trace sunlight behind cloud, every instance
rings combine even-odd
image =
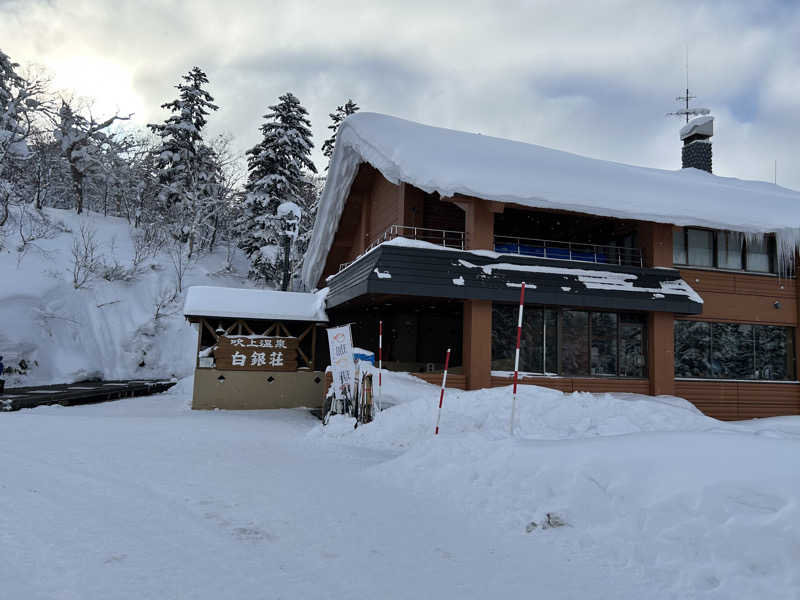
[[[98,117],[104,117],[118,112],[122,114],[135,113],[134,119],[142,118],[144,103],[133,87],[131,73],[123,66],[97,56],[74,55],[53,62],[49,66],[53,73],[53,85],[55,89],[73,92],[77,96],[92,100],[93,107]]]

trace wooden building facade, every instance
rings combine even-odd
[[[771,236],[740,238],[723,231],[533,207],[457,194],[445,199],[404,182],[392,183],[376,168],[363,161],[352,180],[317,286],[330,288],[326,306],[332,323],[353,322],[355,343],[368,348],[377,347],[377,320],[384,321],[384,365],[436,381],[446,347],[455,347],[448,384],[469,389],[509,384],[516,310],[521,282],[526,281],[526,320],[523,336],[523,382],[569,391],[628,392],[682,396],[713,417],[735,419],[800,413],[800,385],[797,380],[799,290],[793,275],[779,270],[774,240]]]

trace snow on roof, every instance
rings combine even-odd
[[[713,126],[714,116],[700,116],[689,121],[685,126],[681,128],[679,133],[682,140],[692,135],[697,134],[709,136],[713,136]]]
[[[328,322],[328,318],[325,312],[325,298],[327,290],[311,293],[289,292],[258,289],[247,289],[205,286],[193,286],[188,289],[184,309],[184,316],[208,316],[234,318],[276,320]]]
[[[351,185],[361,162],[369,163],[392,183],[407,182],[427,192],[437,192],[445,198],[459,194],[532,207],[566,210],[602,216],[725,229],[755,234],[777,233],[780,251],[788,255],[800,239],[800,193],[770,183],[722,177],[695,169],[664,170],[633,166],[585,157],[540,146],[483,135],[429,126],[377,113],[360,112],[347,117],[339,127],[335,149],[303,269],[303,282],[307,289],[313,289],[319,280]]]

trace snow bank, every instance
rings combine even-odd
[[[521,142],[429,126],[381,114],[360,112],[346,118],[339,127],[336,145],[303,270],[303,280],[308,290],[316,286],[359,164],[367,161],[392,183],[407,182],[427,192],[438,192],[443,198],[459,194],[538,208],[549,208],[612,217],[728,229],[752,234],[770,232],[778,234],[781,254],[792,253],[800,237],[800,193],[770,183],[721,177],[694,169],[672,171],[633,166],[589,158]]]
[[[531,385],[521,385],[518,390],[516,435],[528,439],[561,440],[657,431],[694,431],[720,427],[725,425],[704,415],[689,402],[675,397],[654,397],[635,394],[596,394],[581,392],[565,394],[557,390]],[[439,388],[411,375],[384,371],[383,397],[394,407],[382,414],[375,423],[353,431],[351,422],[342,417],[337,419],[343,424],[317,430],[315,434],[328,437],[346,437],[348,442],[378,448],[407,448],[430,438],[436,415]],[[448,435],[480,433],[492,439],[508,437],[512,393],[510,386],[468,392],[452,389],[447,390],[442,416],[441,431]]]
[[[408,400],[381,413],[375,422],[353,429],[351,420],[337,416],[326,430],[320,426],[308,435],[319,439],[363,447],[365,452],[391,453],[396,457],[373,468],[375,478],[450,509],[458,517],[488,522],[507,535],[528,538],[531,556],[549,547],[551,552],[598,557],[610,572],[622,568],[641,574],[652,586],[650,597],[795,598],[800,590],[800,573],[796,568],[800,532],[800,419],[779,419],[762,422],[724,423],[705,416],[683,399],[625,394],[568,394],[533,386],[521,385],[517,404],[519,419],[514,438],[508,434],[511,397],[510,387],[464,393],[450,389],[445,397],[440,436],[433,436],[438,393],[435,385],[411,386],[409,380],[387,373],[384,388]],[[554,529],[548,524],[559,520],[567,525]]]
[[[328,322],[325,311],[324,294],[320,292],[314,293],[284,292],[276,290],[250,289],[204,286],[193,286],[188,290],[184,307],[184,316],[211,316],[237,318],[275,319]]]

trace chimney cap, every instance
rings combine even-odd
[[[689,121],[680,131],[680,139],[683,140],[691,136],[696,136],[709,137],[713,136],[713,125],[714,117],[709,115],[697,117]]]

